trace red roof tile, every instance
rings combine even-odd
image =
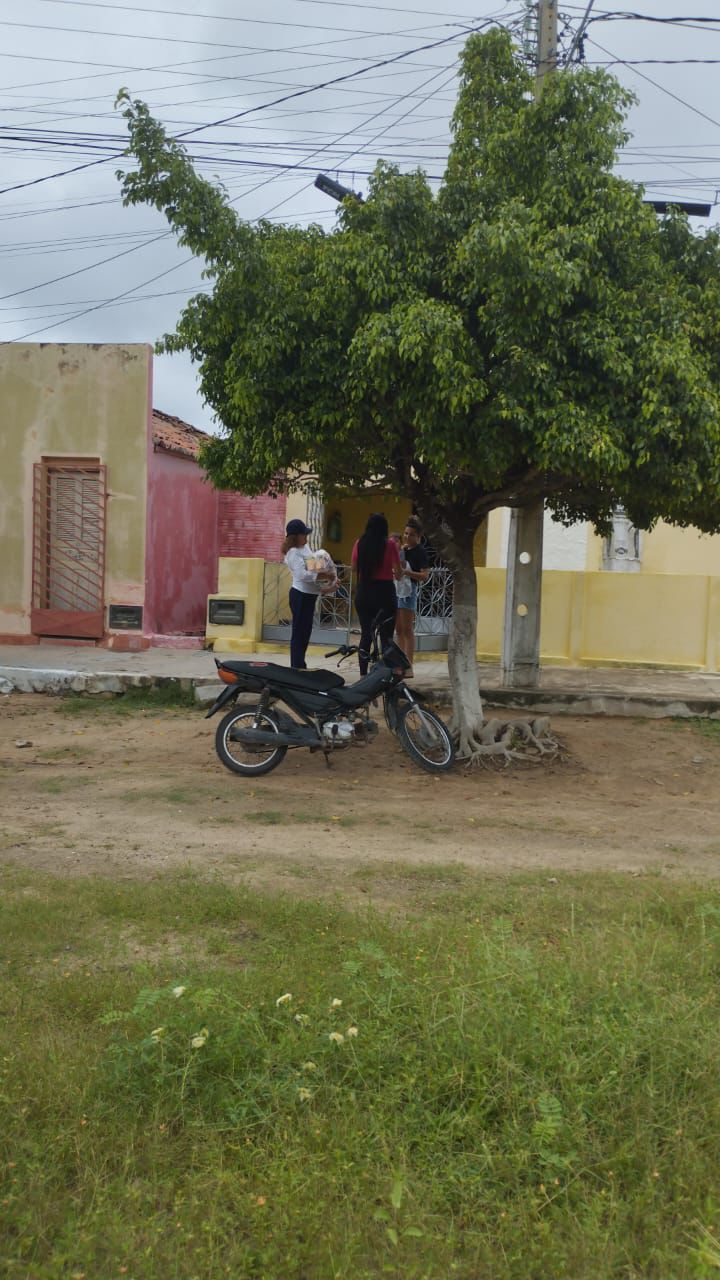
[[[153,444],[155,448],[195,459],[197,459],[202,443],[210,438],[208,434],[186,423],[178,418],[153,408],[152,415],[152,432]]]

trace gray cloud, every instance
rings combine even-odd
[[[181,133],[457,32],[473,7],[463,0],[450,10],[439,0],[395,0],[387,10],[367,0],[354,6],[299,0],[250,1],[239,15],[236,5],[212,3],[212,11],[185,17],[133,6],[29,0],[3,18],[2,87],[0,94],[1,188],[28,182],[102,157],[103,149],[122,146],[124,123],[112,104],[120,85],[144,98],[173,131]],[[31,335],[37,341],[154,341],[173,326],[185,298],[202,286],[200,266],[175,245],[161,216],[151,209],[122,209],[114,160],[0,195],[0,341]],[[315,169],[324,168],[360,189],[379,155],[398,160],[403,167],[442,171],[454,94],[453,67],[460,39],[358,78],[193,134],[187,141],[205,173],[223,180],[240,214],[251,219],[269,213],[290,222],[318,221],[331,226],[335,210],[311,187]],[[645,65],[635,68],[617,64],[612,70],[640,99],[629,120],[634,135],[620,172],[648,183],[648,195],[712,199],[720,182],[720,111],[714,108],[718,67],[710,65]],[[594,22],[586,46],[587,61],[720,58],[720,27],[706,31],[626,21]],[[156,359],[155,404],[210,430],[213,419],[198,397],[196,373],[186,357]],[[516,20],[524,5],[482,0],[476,18],[496,14]],[[637,5],[658,18],[683,12],[676,0]],[[586,5],[580,1],[566,10],[576,22]],[[114,305],[98,305],[136,286],[134,292]],[[190,9],[188,2],[165,0],[167,8]],[[309,171],[266,168],[307,164]],[[695,8],[712,13],[714,6],[707,0]]]

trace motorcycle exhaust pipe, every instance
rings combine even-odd
[[[231,731],[230,736],[232,740],[253,746],[277,746],[295,747],[320,745],[317,735],[309,732],[305,735],[281,733],[251,728],[242,728]]]

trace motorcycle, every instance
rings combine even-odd
[[[371,652],[372,667],[367,674],[349,686],[339,673],[326,670],[299,670],[264,661],[215,660],[219,679],[226,685],[208,712],[206,719],[233,705],[217,726],[215,744],[217,753],[224,766],[240,776],[255,777],[269,773],[281,764],[288,750],[303,747],[313,752],[323,751],[328,765],[332,753],[356,745],[368,745],[380,728],[369,712],[381,697],[386,723],[412,760],[430,773],[442,773],[453,767],[455,752],[450,732],[441,719],[424,704],[422,693],[409,689],[403,678],[410,665],[404,652],[392,641],[380,653],[378,628],[375,624]],[[342,645],[324,656],[328,658],[340,655],[338,666],[359,651],[358,645]],[[235,705],[241,693],[258,694],[257,703]]]

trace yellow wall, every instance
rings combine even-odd
[[[98,457],[107,467],[106,602],[142,604],[144,595],[147,452],[149,409],[151,394],[151,349],[146,345],[18,344],[0,346],[0,543],[2,562],[0,577],[0,633],[21,635],[29,633],[32,571],[32,518],[33,464],[45,457]]]
[[[661,521],[651,532],[642,535],[642,572],[714,575],[720,574],[720,535],[702,535],[694,528],[676,528]]]
[[[720,575],[720,535],[704,535],[692,527],[685,529],[675,527],[660,521],[651,532],[642,532],[640,574],[665,574]],[[504,568],[502,549],[502,537],[505,509],[495,509],[489,515],[486,566]],[[591,524],[584,524],[586,544],[585,566],[589,572],[602,571],[603,539],[597,535]],[[482,563],[481,558],[476,556],[476,564]]]
[[[720,671],[720,576],[547,571],[543,572],[543,592],[541,622],[541,655],[544,662],[568,665],[646,665]],[[504,610],[505,572],[499,569],[478,569],[478,656],[494,659],[500,656]]]
[[[286,523],[293,519],[299,518],[307,523],[307,516],[308,498],[305,492],[299,491],[287,494],[286,505]]]
[[[541,634],[541,656],[544,663],[572,666],[643,665],[720,671],[720,576],[627,574],[547,571],[543,575]],[[246,602],[244,627],[207,626],[207,639],[219,650],[253,652],[269,647],[262,642],[264,562],[258,559],[220,558],[218,597],[240,597]],[[505,571],[497,568],[477,568],[476,572],[478,596],[477,657],[496,661],[501,653],[505,587]],[[277,586],[280,611],[286,615],[287,575],[282,565],[267,565],[269,593]],[[273,621],[272,608],[267,612],[266,621]]]
[[[210,624],[209,619],[206,626],[206,640],[220,651],[229,652],[252,652],[261,647],[265,561],[258,558],[220,557],[218,563],[218,593],[208,597],[208,601],[215,599],[240,598],[246,603],[243,626],[229,626],[225,624]],[[268,564],[268,573],[287,572],[282,565]]]
[[[341,515],[342,535],[340,542],[331,542],[324,531],[322,544],[338,563],[349,564],[354,541],[363,533],[369,515],[379,511],[386,515],[391,532],[402,532],[413,507],[409,500],[375,494],[367,498],[356,497],[326,500],[326,527],[335,512]],[[488,531],[487,521],[478,529],[474,542],[474,556],[476,565],[485,565]],[[319,545],[320,539],[312,537],[313,545]]]
[[[331,542],[325,537],[322,544],[338,563],[349,564],[353,545],[356,539],[363,533],[368,517],[374,513],[380,512],[387,516],[390,532],[402,531],[411,510],[411,503],[407,500],[377,494],[366,497],[359,497],[332,499],[326,499],[326,523],[336,511],[340,513],[342,524],[342,537],[340,542]],[[316,545],[319,540],[313,539]]]

